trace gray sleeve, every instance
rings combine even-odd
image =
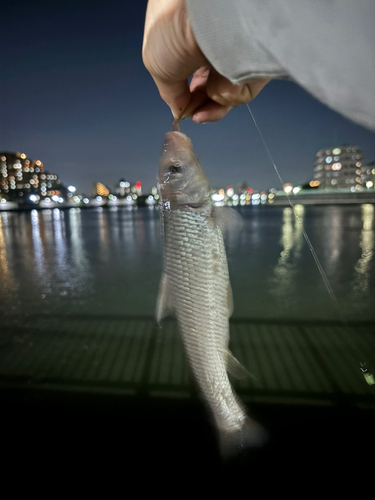
[[[186,0],[189,18],[197,41],[202,51],[215,69],[233,83],[247,82],[260,77],[279,78],[291,78],[328,106],[362,125],[375,130],[375,0],[367,0]]]

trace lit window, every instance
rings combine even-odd
[[[332,162],[332,157],[331,156],[327,156],[326,159],[326,163],[328,164]]]
[[[335,155],[337,155],[341,153],[341,149],[340,148],[337,148],[333,149],[332,153]]]

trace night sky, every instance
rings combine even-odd
[[[80,192],[90,193],[93,182],[100,181],[111,187],[121,178],[134,182],[140,179],[146,189],[154,185],[164,132],[171,129],[171,115],[169,109],[160,98],[154,83],[142,63],[141,52],[146,1],[78,1],[50,2],[2,1],[1,12],[0,151],[20,151],[32,159],[40,159],[47,170],[57,174],[66,185],[75,184]],[[298,184],[311,180],[316,152],[322,148],[345,143],[359,146],[363,151],[365,163],[375,159],[375,134],[333,112],[294,83],[273,80],[250,105],[285,182]],[[222,122],[200,125],[185,120],[180,129],[191,137],[197,154],[214,188],[245,181],[256,189],[279,187],[278,181],[246,106],[232,110]]]

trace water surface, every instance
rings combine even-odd
[[[3,317],[16,315],[22,321],[35,314],[131,315],[142,316],[153,315],[162,265],[162,251],[161,230],[158,211],[153,209],[80,209],[57,210],[0,213],[0,311]],[[234,317],[241,318],[297,319],[337,319],[338,315],[303,237],[301,225],[297,223],[290,208],[260,206],[239,208],[244,222],[242,233],[227,242],[230,272],[234,298]],[[374,205],[344,206],[296,207],[345,316],[349,320],[375,320]]]

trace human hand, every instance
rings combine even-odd
[[[220,120],[234,107],[251,101],[270,80],[262,79],[242,84],[233,84],[214,69],[201,51],[196,41],[188,18],[185,0],[149,0],[146,15],[142,54],[144,63],[154,80],[162,98],[169,106],[175,118],[186,118],[192,116],[193,121],[200,123]],[[193,75],[189,86],[188,79]]]

